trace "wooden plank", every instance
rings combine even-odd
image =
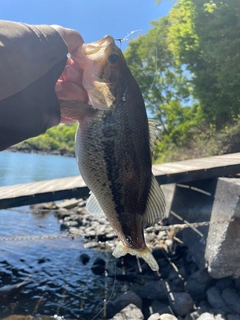
[[[89,190],[86,186],[81,176],[72,177],[57,179],[24,184],[14,185],[12,186],[0,187],[0,209],[4,209],[8,208],[21,206],[28,205],[45,202],[56,201],[64,199],[79,198],[83,198],[88,196]]]
[[[0,187],[0,209],[20,206],[44,202],[51,201],[55,201],[65,199],[86,197],[88,195],[89,191],[82,178],[78,176],[31,183],[4,187]],[[240,153],[234,153],[236,154],[231,154],[205,158],[195,159],[157,165],[153,165],[153,173],[160,184],[179,183],[201,180],[206,179],[223,176],[235,175],[236,173],[240,173]]]
[[[208,179],[216,177],[225,176],[229,176],[234,175],[240,172],[240,153],[231,154],[209,157],[205,158],[193,159],[182,161],[157,165],[153,166],[153,172],[157,179],[160,184],[179,183],[200,180]]]

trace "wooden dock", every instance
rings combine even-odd
[[[0,209],[4,209],[14,207],[39,203],[74,198],[80,198],[88,196],[89,190],[80,176],[43,181],[25,184],[21,184],[12,186],[0,187]],[[218,177],[222,177],[233,176],[240,172],[240,153],[234,153],[225,155],[176,162],[157,165],[153,165],[153,172],[160,184],[181,183],[207,179]]]

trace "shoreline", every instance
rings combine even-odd
[[[33,154],[50,155],[55,155],[74,158],[75,156],[75,151],[59,150],[42,150],[32,149],[24,147],[20,147],[12,146],[2,152],[13,152],[26,153]]]

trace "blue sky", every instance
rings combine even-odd
[[[130,40],[140,34],[145,34],[151,26],[149,22],[167,14],[174,3],[166,0],[161,4],[156,7],[155,0],[37,0],[0,0],[0,20],[6,20],[17,21],[32,24],[57,24],[78,30],[81,34],[86,42],[91,42],[99,39],[108,34],[116,38],[123,38],[132,31],[140,29],[140,31],[130,37]],[[127,42],[122,43],[122,51],[127,47]]]

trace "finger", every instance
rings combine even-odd
[[[71,82],[57,82],[56,87],[55,89],[57,94],[58,98],[69,100],[77,100],[83,102],[88,102],[88,96],[86,90],[81,87],[75,83]],[[60,87],[60,91],[59,89]]]
[[[60,123],[65,124],[72,124],[76,122],[77,122],[77,120],[73,120],[66,118],[63,116],[61,116],[60,119]]]
[[[62,27],[58,25],[51,25],[51,27],[55,29],[61,36],[67,45],[68,47],[68,52],[71,53],[76,49],[79,47],[81,47],[84,42],[82,36],[75,30],[67,28]]]
[[[75,62],[70,58],[72,57],[67,57],[67,60],[65,68],[68,66],[73,65]],[[59,78],[59,80],[63,80],[63,76],[64,70],[63,72]]]
[[[76,48],[73,52],[72,50],[71,56],[71,59],[82,69],[84,69],[86,65],[86,56],[83,54],[82,47],[80,47]]]
[[[82,84],[83,70],[79,68],[73,67],[73,65],[67,65],[64,70],[61,76],[61,80],[66,81],[74,82],[80,85]]]

